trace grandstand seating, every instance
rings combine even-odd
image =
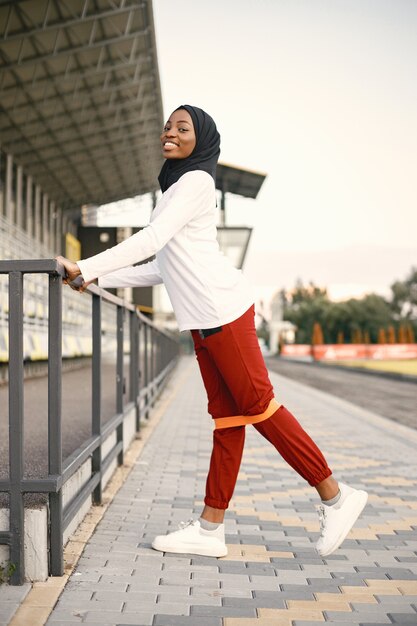
[[[24,360],[35,361],[48,359],[48,282],[45,276],[38,274],[24,276]],[[82,295],[65,287],[63,291],[63,332],[62,353],[64,358],[91,356],[92,351],[91,328],[91,298],[87,295]],[[8,221],[5,217],[0,215],[0,259],[28,259],[53,258],[56,254],[44,245],[34,240],[22,229]],[[0,362],[8,362],[8,321],[9,313],[7,277],[0,275]],[[103,324],[105,339],[103,345],[104,351],[114,351],[116,326],[111,311],[103,307]]]

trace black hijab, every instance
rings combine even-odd
[[[162,167],[161,171],[158,178],[162,192],[164,192],[184,174],[189,171],[198,170],[202,170],[208,172],[216,181],[216,167],[220,152],[220,136],[217,130],[216,125],[211,116],[201,109],[197,107],[189,105],[181,105],[175,110],[184,109],[190,114],[192,119],[196,138],[196,144],[193,151],[190,156],[184,159],[167,159]]]

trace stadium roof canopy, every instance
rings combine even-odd
[[[155,189],[162,160],[158,138],[163,122],[162,103],[151,0],[0,0],[0,145],[62,208],[75,208],[87,203],[99,204],[148,192]]]
[[[256,198],[267,174],[234,166],[224,163],[218,163],[216,175],[216,187],[224,193],[228,192],[250,198]]]

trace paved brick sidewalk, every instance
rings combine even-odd
[[[149,548],[153,536],[176,528],[178,523],[200,513],[209,458],[212,426],[206,411],[205,394],[193,359],[183,359],[176,377],[179,390],[148,442],[138,462],[99,524],[48,622],[48,626],[70,626],[81,623],[109,625],[202,626],[312,626],[321,620],[340,625],[417,624],[417,432],[369,413],[326,394],[271,373],[277,397],[289,407],[322,447],[337,477],[356,487],[367,487],[371,500],[355,529],[336,554],[323,560],[315,553],[314,544],[318,536],[318,523],[314,505],[318,503],[314,491],[280,459],[275,450],[252,428],[248,428],[244,458],[232,508],[228,511],[226,527],[229,556],[219,559],[181,555],[164,555]]]

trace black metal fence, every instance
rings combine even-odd
[[[72,455],[64,463],[62,458],[61,409],[62,319],[62,282],[63,268],[54,260],[32,260],[28,261],[0,261],[0,274],[8,274],[9,306],[9,474],[8,480],[0,480],[0,491],[9,493],[9,531],[0,531],[0,544],[9,545],[10,561],[16,568],[10,580],[11,584],[23,584],[25,577],[24,546],[24,493],[48,493],[49,505],[49,574],[58,576],[63,574],[63,538],[65,530],[89,496],[95,504],[101,503],[104,473],[116,458],[119,465],[123,463],[123,434],[124,418],[133,408],[136,412],[136,432],[140,429],[140,419],[146,418],[178,356],[179,344],[176,338],[156,326],[133,306],[104,290],[92,285],[88,289],[92,299],[92,380],[91,437]],[[23,328],[24,274],[45,273],[49,278],[48,367],[48,474],[45,478],[29,479],[24,477],[23,439],[24,425],[24,369]],[[116,310],[116,414],[103,425],[101,417],[102,302],[110,303]],[[88,481],[64,508],[62,487],[90,457],[92,461],[92,472]],[[127,352],[129,360],[129,402],[123,406],[124,380],[123,367]],[[116,431],[116,442],[103,458],[102,443]],[[124,333],[125,317],[129,316],[128,350]]]

